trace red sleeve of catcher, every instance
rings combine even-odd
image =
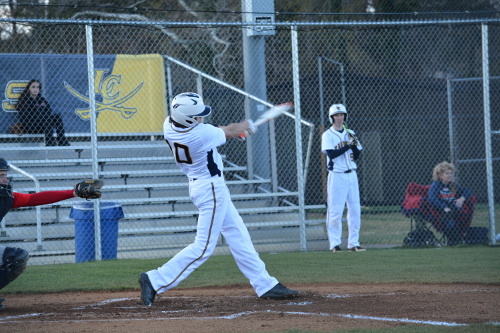
[[[25,194],[14,192],[14,203],[12,208],[24,207],[31,206],[36,206],[53,203],[72,198],[74,197],[73,190],[65,190],[63,191],[49,191],[41,192],[30,194]]]
[[[24,207],[28,201],[30,195],[16,192],[13,192],[14,200],[14,202],[12,208]]]

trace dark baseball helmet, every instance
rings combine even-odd
[[[0,197],[6,196],[13,197],[12,186],[10,183],[8,178],[6,178],[1,182],[0,183]],[[3,171],[7,171],[11,168],[7,162],[4,158],[0,158],[0,170]]]
[[[9,170],[10,168],[9,164],[8,163],[4,158],[0,158],[0,170]]]

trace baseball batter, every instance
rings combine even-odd
[[[199,211],[196,237],[193,243],[182,250],[166,263],[162,267],[140,274],[141,298],[145,305],[151,306],[156,295],[175,287],[191,273],[211,256],[215,248],[220,234],[222,233],[240,270],[248,279],[259,297],[269,299],[283,299],[297,297],[300,292],[286,288],[267,272],[264,262],[260,258],[253,245],[248,231],[230,198],[230,194],[224,179],[222,159],[216,148],[225,144],[227,139],[236,138],[243,132],[250,136],[258,128],[249,120],[218,127],[208,124],[202,123],[202,119],[211,113],[211,108],[205,105],[201,97],[194,93],[183,93],[176,96],[172,102],[170,115],[164,122],[164,137],[174,156],[177,164],[189,179],[189,195]]]
[[[341,252],[342,218],[345,205],[347,204],[347,218],[349,235],[348,240],[348,250],[352,252],[366,251],[360,246],[359,239],[359,234],[361,223],[361,214],[359,188],[357,175],[356,171],[357,167],[355,161],[359,158],[362,147],[355,134],[352,130],[346,128],[344,123],[347,119],[347,112],[345,106],[341,104],[333,104],[329,110],[329,119],[332,125],[322,136],[322,151],[327,157],[327,168],[328,172],[327,185],[327,217],[326,222],[329,241],[329,249],[334,252]]]

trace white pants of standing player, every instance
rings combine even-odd
[[[359,188],[357,174],[355,170],[349,173],[342,173],[328,172],[327,187],[327,217],[326,221],[330,250],[336,246],[341,244],[342,228],[342,217],[345,205],[347,204],[347,221],[349,234],[348,239],[348,249],[359,245],[359,234],[361,223],[361,214]]]
[[[194,242],[182,250],[160,268],[146,272],[154,288],[159,294],[176,286],[211,256],[216,246],[220,232],[223,235],[240,270],[249,280],[258,296],[268,291],[278,283],[277,279],[269,275],[252,242],[248,231],[234,205],[231,200],[229,191],[223,179],[215,177],[211,179],[201,179],[190,181],[189,191],[191,198],[199,211],[196,237]]]

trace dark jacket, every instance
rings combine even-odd
[[[440,181],[434,181],[431,185],[428,194],[429,201],[435,210],[442,211],[447,207],[455,211],[459,209],[457,208],[454,201],[462,196],[467,200],[471,197],[472,193],[466,188],[460,185],[456,184],[456,192],[449,186],[445,185]]]
[[[22,101],[20,101],[17,107],[19,119],[23,126],[24,131],[29,134],[37,134],[44,133],[46,126],[47,122],[49,122],[52,113],[51,106],[45,98],[39,94],[35,99],[29,96]]]
[[[9,211],[12,207],[14,202],[14,198],[12,192],[11,193],[12,189],[9,185],[9,187],[5,186],[0,186],[0,222],[3,218]]]

